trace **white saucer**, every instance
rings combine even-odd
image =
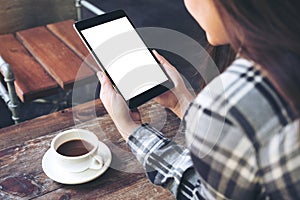
[[[99,141],[98,154],[103,158],[104,162],[104,166],[100,169],[98,170],[88,169],[82,172],[69,172],[64,170],[57,164],[55,159],[50,150],[50,148],[44,155],[42,161],[42,166],[43,170],[48,177],[53,180],[60,183],[65,184],[79,184],[83,183],[88,182],[98,177],[104,173],[108,168],[109,167],[112,160],[112,155],[110,149],[103,143]]]

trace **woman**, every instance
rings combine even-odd
[[[300,8],[298,0],[260,0],[186,0],[185,4],[188,10],[205,31],[209,43],[215,46],[228,44],[238,53],[237,58],[223,73],[208,84],[197,97],[193,97],[186,88],[178,72],[162,57],[154,52],[163,65],[175,84],[175,89],[156,98],[157,102],[170,109],[182,119],[189,149],[177,146],[159,132],[148,125],[141,125],[139,112],[130,112],[122,99],[113,89],[107,77],[100,73],[98,75],[102,85],[100,97],[120,132],[133,152],[148,171],[148,178],[154,183],[169,189],[179,199],[300,199],[300,139],[299,124],[300,102],[300,31]],[[223,83],[224,90],[209,91],[220,79]]]

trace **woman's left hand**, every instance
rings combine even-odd
[[[119,94],[114,90],[110,81],[106,75],[102,72],[98,72],[97,75],[99,79],[101,84],[100,99],[101,99],[103,104],[110,116],[114,122],[118,130],[124,139],[127,141],[128,138],[136,128],[140,125],[141,125],[141,117],[139,112],[137,111],[131,111],[126,104],[126,103],[123,99],[120,94]]]

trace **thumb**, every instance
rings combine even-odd
[[[97,74],[97,76],[101,84],[102,85],[105,81],[105,77],[103,76],[105,76],[103,72],[102,71],[98,71]]]
[[[101,91],[109,91],[113,90],[114,92],[114,90],[110,81],[107,76],[106,76],[104,72],[100,71],[98,71],[97,74],[97,76],[100,82],[101,86]]]

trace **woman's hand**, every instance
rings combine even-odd
[[[141,123],[141,119],[140,115],[138,111],[134,111],[134,112],[130,110],[121,96],[114,90],[110,81],[106,75],[102,72],[98,72],[97,75],[100,81],[101,85],[100,97],[104,106],[114,122],[118,130],[122,136],[126,141],[131,134]]]
[[[172,80],[174,84],[174,88],[171,90],[155,98],[154,100],[163,106],[168,108],[175,113],[178,117],[182,119],[185,112],[189,104],[195,97],[195,96],[190,93],[186,87],[182,78],[174,66],[171,65],[165,58],[160,55],[155,51],[153,51],[153,52],[168,74]]]

